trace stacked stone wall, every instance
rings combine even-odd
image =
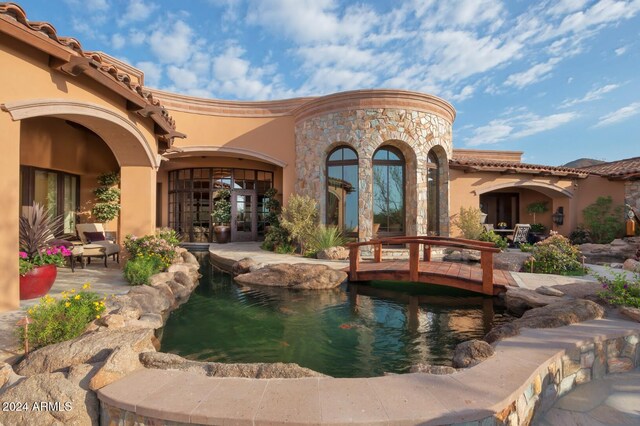
[[[324,221],[326,210],[326,159],[329,152],[337,146],[350,146],[357,152],[359,160],[359,238],[363,240],[372,238],[373,210],[373,177],[372,158],[375,151],[381,146],[388,145],[396,147],[403,153],[406,162],[405,219],[407,235],[427,234],[427,155],[434,146],[442,148],[434,151],[438,157],[440,168],[440,234],[448,235],[449,228],[448,209],[449,201],[448,160],[452,155],[452,124],[449,120],[429,112],[397,108],[374,108],[369,109],[350,109],[316,115],[302,119],[296,123],[296,171],[297,175],[296,192],[308,195],[320,203],[320,216]]]
[[[640,180],[636,180],[634,181],[629,181],[625,183],[625,203],[639,210],[640,210]]]

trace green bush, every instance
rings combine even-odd
[[[458,216],[453,220],[453,224],[461,230],[464,238],[469,239],[478,240],[484,231],[484,228],[481,222],[481,217],[482,213],[480,209],[473,207],[466,208],[461,206]]]
[[[546,229],[546,228],[543,224],[539,223],[532,223],[530,227],[530,231],[534,233],[544,233]]]
[[[598,293],[602,299],[612,304],[640,308],[640,274],[634,274],[634,277],[631,281],[624,272],[613,273],[613,278],[607,278],[596,274],[595,276],[602,285],[603,290]]]
[[[231,202],[231,194],[229,190],[224,188],[217,191],[213,203],[213,208],[211,213],[214,223],[223,224],[229,224],[231,221],[231,211],[232,207]]]
[[[584,219],[586,228],[590,231],[591,237],[594,243],[607,244],[624,233],[624,211],[623,206],[619,206],[613,207],[613,202],[611,196],[605,197],[598,197],[595,203],[591,204],[583,210]]]
[[[281,246],[291,247],[291,239],[288,231],[280,226],[276,224],[275,226],[271,226],[265,236],[265,239],[261,245],[261,248],[265,250],[279,252]],[[290,250],[292,251],[287,251],[288,254],[295,250]]]
[[[569,275],[584,274],[585,272],[582,268],[581,257],[581,253],[577,247],[571,244],[568,239],[558,234],[557,234],[535,244],[532,251],[532,259],[527,260],[524,265],[527,271],[531,271],[531,264],[533,261],[533,272],[550,274]]]
[[[149,235],[141,237],[137,237],[133,235],[126,235],[124,243],[125,248],[133,258],[139,258],[148,257],[155,258],[162,269],[168,268],[176,255],[176,248],[180,241],[176,231],[165,229],[159,229],[155,235]]]
[[[295,252],[295,247],[288,243],[287,243],[280,245],[275,248],[274,252],[278,254],[291,254]]]
[[[124,268],[124,275],[126,280],[132,285],[145,285],[149,283],[149,278],[153,275],[160,272],[163,269],[161,260],[154,256],[144,256],[140,257],[136,257],[128,261],[127,262]]]
[[[572,244],[580,244],[591,243],[592,241],[591,235],[589,231],[583,227],[578,226],[575,230],[570,233],[569,238]]]
[[[91,211],[92,216],[99,222],[107,222],[115,219],[120,214],[120,191],[117,187],[120,181],[120,178],[118,172],[108,172],[100,175],[97,179],[100,186],[93,190],[97,202],[94,205]]]
[[[499,235],[493,231],[484,231],[478,239],[481,241],[493,242],[496,246],[502,250],[506,249],[508,245],[507,241]]]
[[[316,201],[307,195],[303,195],[293,194],[289,199],[286,207],[282,208],[281,222],[281,226],[288,231],[291,237],[299,246],[302,254],[306,253],[307,247],[312,240],[314,234],[317,227],[317,219],[318,213]]]
[[[533,244],[525,243],[520,243],[519,248],[521,252],[532,252],[534,247],[534,245]]]
[[[28,309],[27,314],[31,320],[28,329],[29,346],[32,350],[48,345],[76,338],[83,333],[89,323],[93,320],[100,317],[105,310],[105,299],[94,293],[87,291],[90,287],[88,283],[83,286],[83,290],[78,292],[74,289],[68,292],[62,292],[62,299],[57,300],[48,295],[42,298],[38,304]],[[17,327],[16,332],[21,344],[24,344],[24,327]]]
[[[326,226],[322,225],[317,227],[311,239],[308,249],[309,253],[315,254],[323,250],[331,247],[342,246],[346,244],[346,240],[341,231],[336,226]]]

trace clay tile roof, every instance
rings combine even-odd
[[[506,173],[545,174],[558,176],[587,177],[589,173],[588,171],[581,169],[543,165],[525,163],[509,161],[499,161],[483,159],[469,158],[457,158],[449,161],[450,167],[455,169],[459,169],[469,171],[496,171]]]
[[[140,115],[149,116],[164,130],[159,133],[159,138],[171,145],[173,137],[186,137],[175,130],[175,122],[158,100],[154,98],[151,92],[147,90],[128,74],[122,71],[115,65],[106,61],[99,52],[84,51],[79,41],[75,38],[59,36],[54,26],[46,22],[34,22],[27,19],[25,11],[18,5],[14,3],[0,3],[0,15],[8,16],[34,33],[41,34],[71,52],[76,56],[88,60],[92,67],[114,80],[134,94],[150,107],[140,111]],[[67,72],[73,75],[77,75],[72,72]]]
[[[635,157],[631,158],[616,161],[583,167],[581,170],[611,178],[640,178],[640,157]]]

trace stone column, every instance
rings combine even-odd
[[[129,234],[140,236],[155,233],[156,197],[156,171],[152,167],[136,166],[127,166],[120,169],[121,177],[121,202],[120,223],[118,237],[119,241],[123,241],[124,237]]]
[[[18,262],[19,240],[19,222],[20,208],[19,203],[20,181],[19,177],[20,155],[20,129],[21,125],[19,121],[13,121],[8,113],[0,111],[0,134],[2,138],[3,151],[0,157],[0,170],[2,170],[2,179],[0,179],[0,191],[2,198],[3,213],[0,217],[0,267],[2,272],[0,276],[0,312],[17,309],[19,308],[19,267]]]
[[[417,205],[416,208],[416,212],[415,223],[407,223],[407,235],[426,235],[428,227],[427,225],[428,213],[427,174],[426,160],[427,159],[419,158],[416,168],[416,184],[414,188],[409,187],[408,190],[415,191],[416,193],[414,198],[407,196],[407,201],[414,199]]]
[[[373,178],[372,159],[360,157],[358,161],[359,189],[359,210],[358,237],[359,241],[366,241],[372,239],[373,215]]]

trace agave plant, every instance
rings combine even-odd
[[[40,252],[50,246],[56,235],[62,231],[63,225],[63,215],[54,216],[46,210],[43,206],[35,201],[29,211],[20,217],[19,240],[20,250],[26,253],[29,258],[31,258]]]

